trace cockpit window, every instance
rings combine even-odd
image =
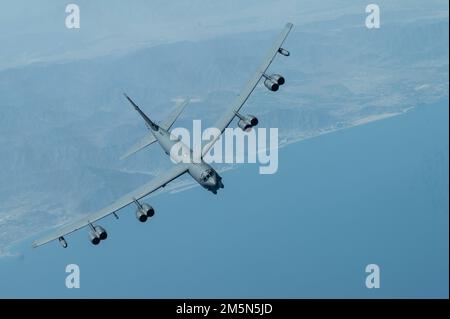
[[[205,183],[213,174],[212,170],[207,170],[204,174],[203,178],[202,178]]]

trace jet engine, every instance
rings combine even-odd
[[[89,236],[89,238],[92,244],[94,245],[98,245],[100,242],[101,241],[99,236],[96,232],[92,231],[90,231]]]
[[[90,242],[94,245],[98,245],[101,241],[107,239],[107,235],[108,236],[106,231],[103,227],[99,226],[95,226],[95,228],[91,223],[90,226],[91,230],[89,233],[89,238]],[[62,241],[60,237],[60,242]]]
[[[258,124],[259,121],[258,120],[255,116],[251,115],[246,115],[248,116],[241,116],[239,122],[238,121],[238,125],[243,131],[247,131]]]
[[[278,74],[274,74],[269,77],[280,86],[284,84],[285,84],[285,79],[282,75]]]
[[[279,84],[273,80],[274,79],[268,77],[264,82],[264,84],[266,87],[268,89],[274,92],[279,90]]]
[[[146,222],[148,218],[154,216],[155,212],[154,208],[148,204],[143,204],[137,209],[136,214],[136,218],[141,222]]]
[[[104,240],[107,239],[107,233],[105,229],[104,228],[100,226],[97,226],[93,229],[95,229],[95,232],[100,239],[100,240]]]

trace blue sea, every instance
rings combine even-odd
[[[109,218],[102,223],[111,236],[96,248],[90,244],[84,231],[68,236],[69,249],[62,249],[56,242],[38,249],[31,249],[29,240],[15,247],[18,256],[0,259],[0,297],[133,297],[144,298],[179,297],[330,298],[449,298],[449,180],[448,99],[434,104],[417,107],[402,115],[339,131],[289,145],[279,150],[279,172],[274,175],[258,175],[258,166],[250,164],[240,166],[223,174],[225,189],[215,196],[199,187],[175,194],[164,194],[148,200],[157,210],[154,219],[144,225],[136,221],[132,207],[124,210],[119,221]],[[65,266],[71,263],[80,265],[81,289],[66,289],[65,284]],[[380,289],[368,289],[365,285],[367,264],[377,264],[380,269]]]

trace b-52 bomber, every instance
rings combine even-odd
[[[183,158],[195,155],[187,145],[181,143],[181,151],[174,153],[170,151],[175,143],[180,143],[178,139],[171,135],[171,128],[189,101],[182,102],[172,111],[166,119],[158,123],[150,119],[132,99],[125,94],[126,98],[143,119],[148,129],[148,133],[126,153],[124,157],[131,155],[153,143],[157,142],[176,164],[146,184],[116,200],[111,204],[98,211],[88,215],[55,231],[48,235],[33,242],[33,247],[38,247],[57,239],[63,248],[67,247],[66,236],[82,228],[89,227],[89,239],[92,244],[97,245],[108,237],[106,230],[96,223],[100,220],[112,214],[118,219],[117,212],[130,204],[136,204],[136,217],[141,222],[145,222],[155,214],[154,208],[148,204],[139,201],[187,172],[200,186],[217,195],[218,190],[224,187],[221,176],[210,165],[203,161],[203,158],[208,152],[233,120],[238,117],[238,125],[243,131],[258,125],[258,119],[252,115],[244,115],[239,112],[255,88],[262,79],[265,87],[271,91],[277,91],[285,82],[285,78],[278,74],[267,75],[267,70],[277,55],[290,56],[289,52],[282,46],[293,26],[291,23],[287,23],[268,52],[262,63],[231,105],[214,126],[220,133],[210,138],[202,147],[198,158],[190,163],[186,163]]]

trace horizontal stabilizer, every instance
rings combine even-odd
[[[187,100],[183,100],[178,103],[177,104],[175,108],[167,117],[167,118],[160,122],[159,125],[166,130],[169,130],[188,104],[189,104],[190,100],[191,99],[185,99]]]
[[[145,136],[129,149],[120,159],[122,160],[132,155],[146,147],[156,142],[156,139],[151,132],[148,132]]]

